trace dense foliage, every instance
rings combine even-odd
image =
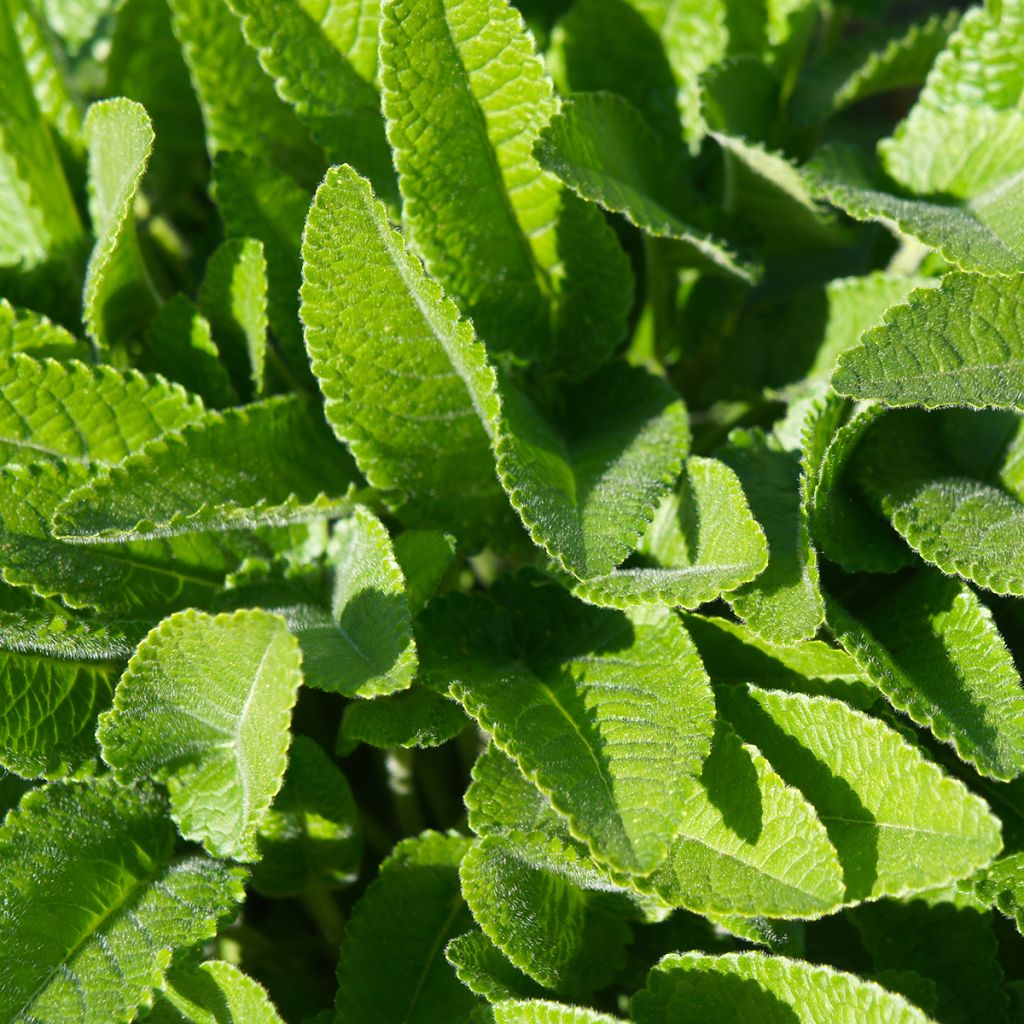
[[[0,0],[0,813],[0,1019],[25,1024],[616,1024],[1013,1024],[1024,1012],[1024,0],[991,0],[971,9],[889,0]]]

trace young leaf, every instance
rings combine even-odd
[[[474,930],[451,940],[445,948],[446,959],[452,964],[460,981],[476,994],[486,999],[491,1003],[511,999],[527,999],[544,994],[541,986],[521,972],[491,941],[483,932]]]
[[[920,751],[883,723],[830,698],[732,687],[716,693],[725,715],[747,741],[756,743],[784,780],[800,789],[815,807],[840,857],[848,901],[905,895],[941,885],[987,865],[1001,848],[999,824],[982,801],[923,757]]]
[[[622,569],[575,584],[574,594],[595,604],[622,607],[647,603],[658,603],[692,609],[752,580],[767,564],[768,552],[763,532],[751,514],[740,484],[732,470],[717,460],[693,457],[687,460],[681,481],[675,492],[663,501],[636,550],[656,565]]]
[[[827,967],[756,953],[707,956],[697,952],[667,955],[652,970],[646,988],[634,997],[632,1007],[636,1024],[796,1024],[817,1024],[825,1019],[837,1024],[930,1024],[928,1016],[901,997],[859,977]]]
[[[83,318],[89,335],[100,351],[134,341],[156,313],[158,298],[141,253],[136,233],[134,203],[152,150],[154,135],[150,119],[141,105],[125,99],[113,99],[92,105],[83,126],[89,154],[89,208],[96,242],[88,263],[83,300]]]
[[[242,897],[239,873],[201,855],[174,856],[174,830],[166,814],[166,803],[151,790],[118,787],[108,778],[89,785],[48,786],[28,793],[0,830],[0,926],[5,939],[5,955],[0,961],[0,1013],[5,1019],[52,1024],[108,1024],[112,1021],[128,1021],[161,983],[173,954],[214,936],[219,919],[229,914]]]
[[[607,210],[624,215],[632,224],[651,235],[678,240],[680,250],[699,267],[726,273],[752,284],[761,269],[739,256],[726,242],[693,224],[685,210],[695,205],[679,159],[674,159],[640,113],[624,98],[611,92],[576,93],[539,135],[533,154],[543,168],[554,174],[583,198],[597,203]]]
[[[612,231],[597,210],[585,204],[539,167],[532,154],[533,141],[559,105],[519,12],[504,0],[477,0],[469,5],[445,0],[394,0],[384,7],[381,35],[383,103],[403,200],[403,224],[430,272],[468,315],[490,352],[509,352],[523,360],[559,360],[559,370],[572,372],[597,366],[623,338],[634,285],[628,263]]]
[[[469,543],[491,538],[490,524],[504,520],[507,506],[495,473],[490,439],[500,411],[494,374],[470,326],[425,272],[387,220],[384,208],[372,195],[368,183],[347,166],[330,170],[311,207],[303,244],[302,316],[312,367],[324,393],[327,417],[339,438],[346,442],[370,484],[380,490],[402,519],[415,526],[438,526],[460,534],[470,529]]]
[[[847,609],[832,599],[828,604],[829,623],[844,646],[892,703],[915,721],[931,729],[938,738],[952,742],[959,756],[985,775],[1007,781],[1024,771],[1024,689],[1012,658],[988,610],[969,587],[929,569],[922,569],[905,584],[890,588],[882,598]]]
[[[600,860],[626,872],[649,873],[665,855],[710,742],[713,710],[708,682],[690,640],[674,617],[658,609],[641,610],[631,618],[621,612],[590,608],[538,577],[524,574],[470,600],[456,593],[430,607],[420,618],[425,678],[437,689],[451,693],[567,817],[571,831]],[[658,785],[661,799],[655,805],[648,799],[651,785]],[[646,753],[641,761],[634,756],[638,743]]]
[[[1004,408],[1024,411],[1024,285],[1019,278],[996,277],[955,273],[945,276],[939,288],[912,292],[906,303],[888,310],[881,325],[863,334],[861,346],[843,354],[831,382],[839,393],[862,399],[877,399],[890,406],[920,405],[929,408],[952,406]]]
[[[351,703],[345,709],[339,740],[339,752],[347,752],[362,742],[381,749],[440,746],[460,734],[471,723],[459,704],[415,682],[410,689],[375,699]]]
[[[282,524],[336,515],[349,509],[357,474],[346,452],[335,443],[315,412],[298,396],[279,396],[244,408],[208,412],[179,431],[167,433],[69,495],[53,515],[55,536],[78,543],[114,543],[204,531],[249,528],[265,523]]]
[[[973,880],[973,887],[979,898],[995,907],[1000,913],[1013,920],[1019,932],[1024,936],[1024,853],[1013,853],[998,859],[986,870],[980,873]]]
[[[688,417],[680,397],[665,381],[640,368],[611,363],[586,380],[562,389],[558,406],[546,409],[511,387],[502,388],[502,414],[496,444],[498,472],[511,501],[533,538],[567,571],[582,579],[607,575],[632,551],[677,477],[690,443]]]
[[[425,833],[417,838],[403,840],[382,864],[379,875],[353,910],[338,966],[337,1024],[361,1024],[370,1019],[401,1020],[409,1024],[439,1024],[464,1019],[479,1000],[459,982],[443,951],[448,941],[472,927],[472,919],[459,890],[458,866],[471,841],[454,834]]]
[[[217,616],[191,611],[174,614],[154,629],[140,645],[116,690],[113,709],[102,716],[97,733],[106,760],[122,783],[150,776],[168,784],[173,817],[186,837],[203,843],[214,855],[242,860],[256,859],[255,836],[283,780],[290,737],[288,728],[301,677],[299,646],[280,617],[255,610]]]
[[[88,366],[74,360],[63,363],[16,354],[0,361],[0,463],[59,461],[105,465],[115,464],[163,433],[183,427],[201,417],[202,404],[177,385],[133,371],[119,371],[107,366]]]
[[[235,1024],[243,1021],[247,1024],[283,1024],[265,989],[231,963],[220,961],[207,961],[196,965],[182,964],[169,972],[164,988],[151,1012],[145,1019],[152,1024]]]
[[[573,998],[582,998],[609,983],[625,962],[631,931],[622,912],[629,904],[617,903],[612,895],[583,889],[572,873],[573,852],[549,837],[510,834],[485,838],[473,846],[464,856],[460,871],[463,895],[479,926],[513,964],[542,985]],[[558,846],[557,859],[561,870],[551,870],[552,858],[545,847]]]

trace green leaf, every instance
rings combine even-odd
[[[349,167],[333,168],[316,194],[303,241],[302,315],[312,367],[324,393],[327,417],[339,438],[348,444],[364,475],[408,525],[441,527],[460,534],[470,529],[469,543],[492,538],[491,524],[505,520],[507,504],[494,471],[491,437],[500,409],[494,374],[469,324],[422,269],[388,221],[383,206],[374,199],[367,182]]]
[[[238,872],[200,855],[174,856],[174,830],[166,814],[166,803],[151,790],[115,787],[109,779],[90,785],[49,786],[29,792],[0,830],[0,920],[7,950],[0,964],[0,1012],[6,1020],[44,1024],[109,1024],[132,1021],[136,1011],[162,983],[173,954],[214,936],[218,920],[230,914],[243,895]]]
[[[302,648],[307,684],[351,697],[371,698],[409,688],[416,672],[417,658],[405,582],[386,529],[372,513],[358,505],[353,516],[335,525],[328,553],[333,576],[329,611],[305,605],[292,612],[283,611]]]
[[[607,893],[587,891],[572,874],[572,851],[548,836],[511,835],[503,837],[493,836],[481,840],[464,855],[460,871],[463,895],[479,926],[515,966],[546,987],[579,999],[607,985],[624,965],[632,932],[622,912],[628,905]],[[553,870],[547,848],[555,843],[560,870]]]
[[[289,103],[333,164],[350,163],[373,182],[378,194],[397,200],[397,189],[381,109],[381,98],[375,84],[377,43],[380,19],[380,0],[355,5],[351,0],[328,0],[312,6],[299,0],[229,0],[229,5],[240,19],[247,42],[258,52],[263,69],[274,79],[279,96]]]
[[[138,358],[139,369],[162,374],[203,398],[211,407],[222,407],[238,404],[238,397],[224,368],[219,361],[219,351],[212,337],[210,325],[191,301],[179,293],[162,305],[145,334],[145,348]]]
[[[979,897],[992,906],[1005,916],[1012,919],[1020,933],[1024,935],[1024,853],[1013,853],[998,859],[986,870],[982,872],[972,880],[974,889]]]
[[[236,389],[242,395],[263,393],[267,355],[268,305],[268,265],[262,242],[254,238],[231,238],[224,242],[212,255],[207,263],[199,294],[199,308],[210,324],[216,343]]]
[[[18,353],[27,354],[39,360],[47,357],[60,360],[87,359],[91,356],[91,347],[73,336],[64,328],[56,324],[41,314],[12,306],[6,299],[0,298],[0,353],[4,357]]]
[[[63,363],[17,354],[0,361],[0,463],[58,461],[105,465],[117,463],[147,442],[202,417],[202,404],[178,386],[159,378],[145,376],[133,370],[119,371],[107,366],[90,366],[73,360]]]
[[[262,162],[269,154],[274,164],[306,185],[312,185],[321,173],[323,162],[321,151],[315,146],[289,106],[276,94],[272,81],[263,72],[256,54],[245,41],[240,22],[225,0],[167,0],[171,9],[174,31],[180,43],[202,111],[209,154],[214,157],[223,152],[254,155]]]
[[[690,442],[688,418],[680,397],[666,382],[641,368],[611,363],[588,379],[561,389],[558,403],[543,407],[512,387],[502,388],[503,409],[496,444],[498,471],[510,499],[533,538],[567,571],[582,579],[606,575],[633,550],[677,477]]]
[[[86,116],[84,128],[88,151],[89,209],[96,242],[89,260],[85,281],[83,318],[89,335],[100,351],[135,341],[156,313],[158,298],[141,253],[136,232],[134,205],[153,146],[154,134],[149,116],[141,105],[122,98],[95,103]]]
[[[535,575],[499,581],[489,593],[471,599],[455,594],[431,606],[420,618],[419,644],[426,679],[434,688],[451,693],[567,817],[572,835],[585,842],[596,858],[622,870],[647,874],[664,858],[710,742],[713,709],[708,682],[691,642],[675,618],[660,609],[641,610],[633,615],[588,607]],[[660,789],[656,805],[648,799],[652,785]],[[634,756],[638,744],[646,751],[642,762]]]
[[[454,834],[427,833],[417,838],[402,840],[381,866],[380,872],[352,912],[338,968],[337,1024],[361,1024],[370,1019],[401,1020],[409,1024],[446,1024],[465,1019],[478,1000],[458,979],[442,953],[448,941],[472,927],[472,919],[461,895],[457,868],[471,841]]]
[[[519,12],[504,0],[481,0],[469,5],[446,0],[395,0],[384,7],[381,35],[383,103],[403,197],[403,225],[429,270],[471,319],[490,352],[508,352],[522,360],[559,360],[562,372],[593,368],[623,339],[633,296],[633,282],[627,259],[600,212],[584,204],[538,165],[531,153],[534,141],[559,104]]]
[[[1024,692],[1018,672],[989,611],[966,585],[924,568],[902,585],[890,587],[880,599],[859,602],[848,609],[836,601],[828,601],[829,623],[844,646],[895,707],[929,729],[941,740],[951,741],[959,756],[985,775],[1007,781],[1024,772]]]
[[[394,539],[394,554],[406,583],[406,596],[412,613],[417,614],[435,594],[447,573],[456,554],[456,541],[451,535],[429,530],[405,530]]]
[[[768,437],[758,430],[737,430],[730,433],[728,445],[718,451],[718,456],[735,471],[748,498],[754,517],[764,530],[768,546],[768,567],[753,581],[732,592],[728,599],[734,610],[756,633],[772,643],[787,645],[812,637],[824,619],[824,608],[818,585],[818,569],[816,553],[811,543],[801,501],[801,466],[795,453],[785,451],[775,438]]]
[[[920,405],[929,408],[951,406],[1006,408],[1024,412],[1024,284],[1017,278],[988,278],[978,275],[954,273],[946,276],[938,289],[914,291],[905,303],[888,310],[881,325],[863,334],[861,346],[844,353],[831,382],[841,394],[863,399],[877,399],[890,406]]]
[[[700,953],[668,954],[653,968],[646,987],[633,998],[633,1014],[637,1024],[793,1024],[818,1024],[826,1019],[837,1024],[931,1024],[927,1016],[903,998],[857,976],[797,960],[754,953],[707,956]]]
[[[214,855],[252,861],[257,855],[255,836],[282,782],[290,736],[288,728],[301,677],[299,647],[280,617],[256,610],[216,616],[190,610],[171,616],[154,629],[141,644],[116,689],[113,709],[102,716],[97,732],[105,759],[122,783],[150,776],[168,785],[172,815],[186,837],[203,843]]]
[[[259,829],[256,840],[260,858],[253,871],[253,885],[260,892],[271,897],[295,895],[319,888],[334,888],[351,883],[359,872],[362,850],[362,838],[357,807],[345,777],[318,744],[298,734],[292,742],[283,785]]]
[[[170,971],[166,983],[152,1011],[145,1019],[152,1024],[241,1024],[283,1024],[281,1019],[263,987],[232,964],[224,961],[207,961],[196,965],[181,965]]]
[[[544,1000],[529,1000],[527,1001],[505,1001],[497,1003],[493,1008],[493,1012],[495,1024],[624,1024],[621,1019],[578,1006],[568,1006]]]
[[[753,284],[761,268],[738,255],[727,242],[691,222],[694,198],[680,161],[669,153],[642,115],[624,98],[610,92],[576,93],[539,135],[533,154],[543,168],[555,175],[582,197],[612,212],[623,214],[633,225],[653,236],[675,239],[687,258],[703,269],[717,270]]]
[[[923,757],[916,748],[883,723],[830,698],[730,686],[716,693],[725,715],[747,741],[756,743],[783,779],[800,789],[815,807],[840,857],[848,901],[912,894],[963,877],[988,864],[1001,848],[999,824],[982,801]]]
[[[298,396],[279,396],[244,408],[207,412],[179,431],[168,432],[70,494],[53,515],[55,536],[78,543],[114,543],[204,531],[249,528],[266,523],[279,525],[338,514],[349,509],[357,475],[346,452],[335,443],[315,412]]]
[[[763,532],[752,515],[737,477],[731,469],[717,460],[694,457],[688,458],[679,487],[661,504],[637,548],[646,563],[575,584],[574,594],[595,604],[622,607],[647,603],[658,603],[692,609],[752,580],[767,565],[767,546]]]
[[[263,161],[240,153],[222,153],[214,162],[212,190],[229,239],[252,238],[263,244],[266,261],[267,291],[267,317],[288,369],[302,380],[308,379],[309,370],[298,314],[298,296],[302,275],[300,247],[304,224],[310,203],[310,194],[286,175]],[[254,338],[250,350],[262,359],[263,346]],[[259,363],[253,363],[253,374],[259,380]]]
[[[391,695],[349,704],[345,709],[339,740],[340,751],[347,752],[362,742],[381,749],[440,746],[461,733],[471,723],[459,704],[423,686],[414,683],[411,688]]]
[[[460,981],[476,994],[492,1003],[502,1000],[521,998],[529,998],[543,994],[542,988],[513,965],[482,931],[474,930],[451,940],[445,948],[446,959],[452,964]]]

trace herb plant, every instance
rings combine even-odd
[[[0,0],[0,812],[0,1019],[25,1024],[615,1024],[1009,1024],[1024,1017],[1024,292],[1024,0],[989,0],[974,8],[876,0]]]

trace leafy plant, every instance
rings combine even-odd
[[[0,0],[0,939],[0,1018],[21,1024],[691,1024],[1010,1024],[1024,1017],[1024,232],[1024,0],[989,0],[973,8],[878,0]]]

